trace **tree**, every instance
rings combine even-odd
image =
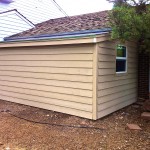
[[[114,3],[114,6],[111,12],[110,13],[110,25],[112,28],[112,38],[115,39],[119,39],[123,42],[127,40],[135,40],[138,42],[138,46],[139,50],[144,51],[149,51],[150,53],[150,0],[107,0],[110,2]]]

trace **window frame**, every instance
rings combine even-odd
[[[116,74],[123,74],[127,73],[128,65],[127,67],[128,62],[127,64],[128,58],[127,60],[128,57],[127,46],[126,46],[122,44],[117,44],[116,47],[116,62],[117,64],[117,60],[125,60],[125,71],[123,71],[117,72],[116,70]],[[123,46],[126,48],[126,57],[117,57],[117,49],[118,45]],[[117,65],[115,66],[117,67]],[[117,70],[117,68],[115,69]]]

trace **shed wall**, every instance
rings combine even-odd
[[[77,44],[79,45],[51,46],[26,47],[10,48],[1,48],[0,51],[0,99],[29,105],[56,111],[70,114],[92,119],[92,103],[93,96],[92,92],[93,88],[93,54],[94,44]]]
[[[120,74],[116,74],[116,48],[117,42],[111,41],[106,41],[98,44],[99,49],[98,47],[98,86],[97,101],[98,105],[97,112],[97,117],[99,118],[111,113],[130,104],[131,104],[137,100],[137,57],[137,52],[135,44],[128,42],[124,45],[127,46],[127,73]]]

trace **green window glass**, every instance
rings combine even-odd
[[[116,52],[116,73],[125,73],[127,70],[127,51],[125,46],[121,45],[117,45]]]

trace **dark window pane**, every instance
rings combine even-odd
[[[116,72],[122,72],[126,71],[126,60],[121,60],[117,59],[116,62]]]
[[[125,46],[117,45],[117,57],[126,57],[126,47]]]

